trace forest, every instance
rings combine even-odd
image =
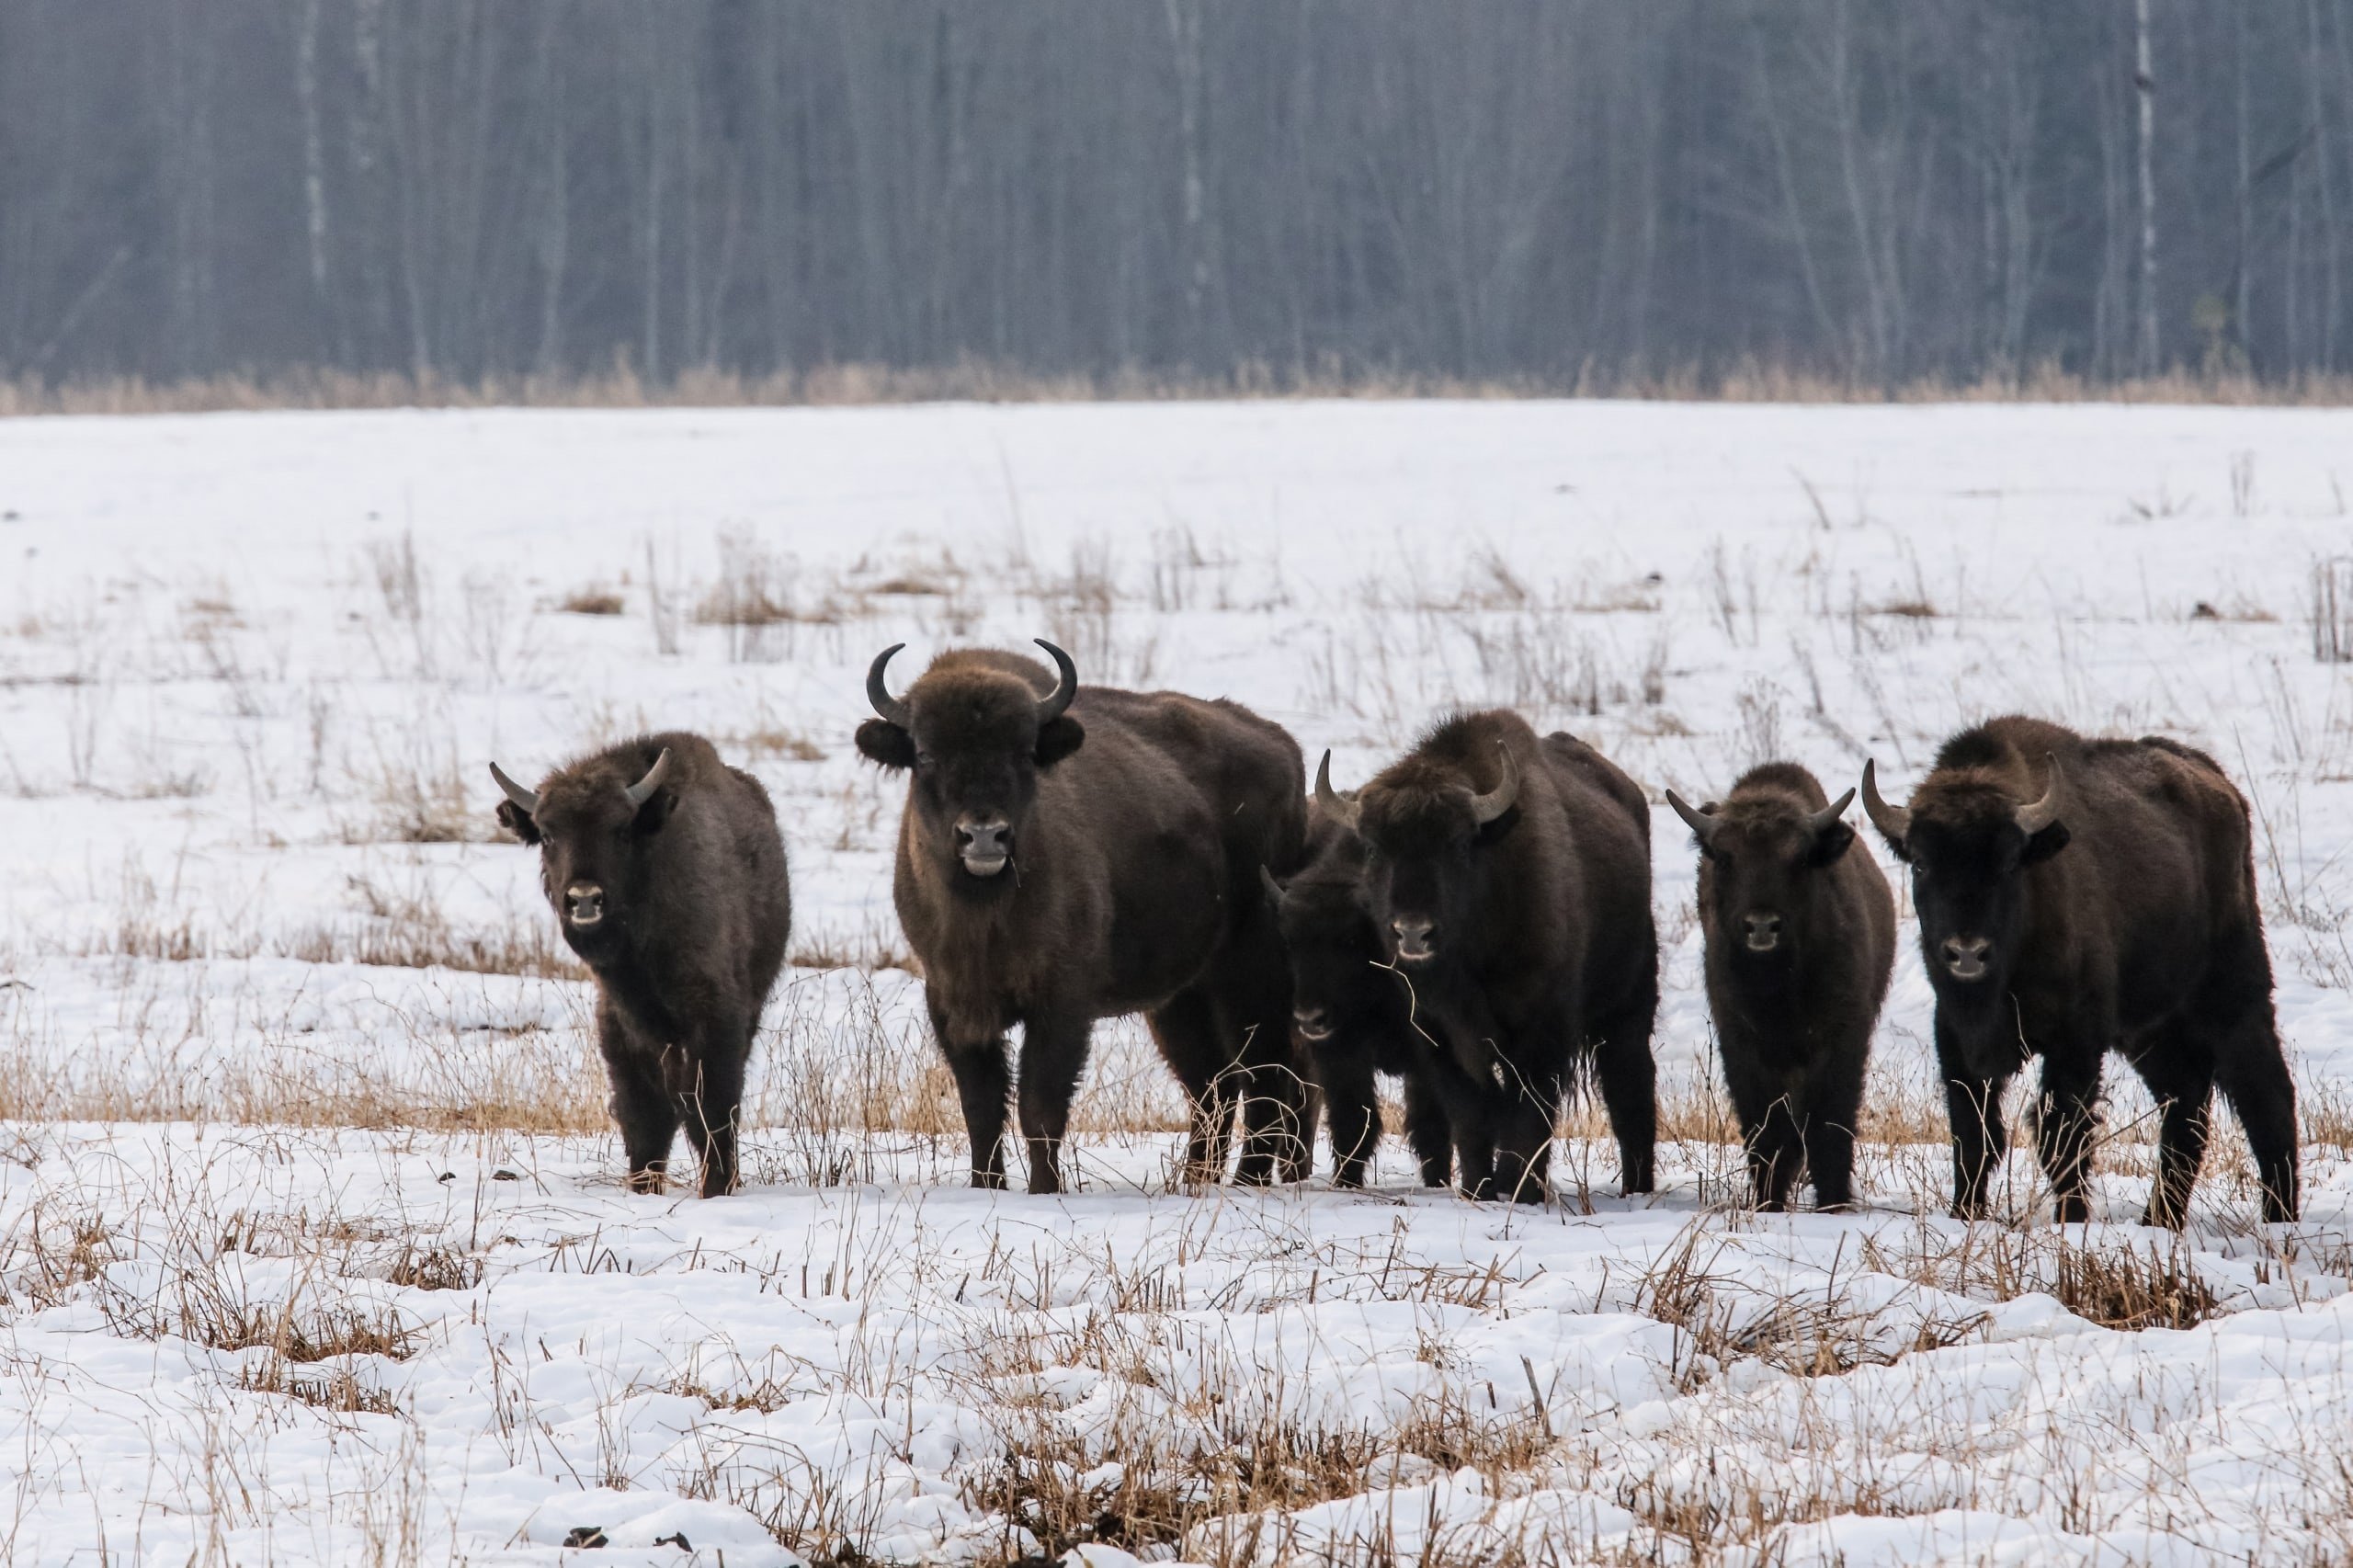
[[[845,363],[1269,386],[1438,377],[1561,391],[1783,370],[1868,388],[2023,379],[2040,367],[2099,382],[2178,371],[2287,382],[2353,369],[2353,0],[1031,0],[982,6],[934,0],[13,0],[0,11],[0,376],[32,384],[333,370],[444,380],[630,372],[657,385],[699,369],[757,376]]]

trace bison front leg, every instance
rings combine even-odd
[[[2061,1224],[2082,1223],[2089,1221],[2088,1176],[2095,1105],[2099,1092],[2102,1052],[2097,1045],[2086,1048],[2062,1045],[2045,1051],[2036,1119],[2038,1153],[2054,1197],[2054,1219]]]
[[[712,1051],[691,1062],[692,1079],[680,1097],[683,1120],[689,1139],[696,1147],[699,1166],[699,1196],[707,1199],[735,1192],[741,1184],[738,1140],[744,1080],[751,1030],[739,1028],[726,1030]]]
[[[1967,1067],[1957,1038],[1942,1017],[1935,1024],[1939,1063],[1944,1077],[1953,1151],[1954,1197],[1951,1212],[1957,1219],[1976,1220],[1987,1217],[1986,1189],[1993,1172],[2000,1166],[2006,1153],[2007,1141],[2000,1103],[2008,1078],[1980,1076]]]
[[[928,1006],[935,1037],[955,1079],[968,1134],[972,1187],[1002,1190],[1006,1185],[1004,1137],[1011,1084],[1006,1044],[1002,1036],[959,1041],[938,1006]]]
[[[680,1124],[676,1106],[663,1079],[658,1047],[644,1044],[610,1004],[602,1004],[597,1012],[599,1048],[607,1067],[610,1091],[609,1108],[623,1139],[630,1190],[642,1193],[660,1192],[664,1187],[669,1153]]]
[[[1316,1052],[1333,1158],[1334,1186],[1345,1188],[1363,1187],[1382,1132],[1373,1071],[1355,1041],[1335,1040],[1336,1049]]]
[[[1416,1159],[1421,1183],[1425,1187],[1442,1188],[1449,1185],[1451,1176],[1453,1145],[1450,1123],[1443,1099],[1423,1074],[1408,1074],[1404,1084],[1405,1138]]]
[[[1063,1191],[1060,1160],[1070,1108],[1087,1055],[1092,1021],[1086,1018],[1032,1017],[1026,1024],[1017,1087],[1018,1116],[1029,1163],[1029,1184],[1031,1194],[1051,1194]]]

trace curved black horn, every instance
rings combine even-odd
[[[886,721],[904,729],[909,728],[912,722],[905,703],[890,696],[885,679],[885,668],[892,658],[905,647],[904,643],[891,645],[878,654],[870,666],[866,686],[867,696],[876,713]]]
[[[668,772],[672,757],[672,752],[665,746],[646,774],[635,784],[625,787],[625,795],[632,809],[641,806],[659,788]]]
[[[527,817],[536,812],[538,801],[535,793],[521,787],[504,772],[494,761],[489,764],[491,773],[506,795]]]
[[[1861,783],[1861,794],[1866,812],[1875,827],[1893,844],[1900,845],[1906,839],[1911,820],[1909,810],[1893,806],[1881,796],[1875,778],[1875,759],[1867,759]]]
[[[1314,784],[1314,799],[1323,811],[1330,817],[1353,832],[1358,829],[1359,811],[1358,803],[1345,800],[1334,790],[1329,777],[1331,752],[1327,748],[1319,763]]]
[[[1856,790],[1851,787],[1847,792],[1822,811],[1812,814],[1807,823],[1809,834],[1817,836],[1839,821],[1855,798]]]
[[[1502,779],[1495,790],[1474,796],[1472,804],[1475,821],[1482,825],[1494,822],[1510,809],[1516,801],[1520,782],[1518,768],[1510,752],[1499,745],[1503,774]]]
[[[1665,799],[1680,818],[1689,826],[1703,846],[1711,846],[1715,835],[1722,825],[1718,818],[1692,807],[1671,789],[1665,791]]]
[[[2017,807],[2015,819],[2021,831],[2030,837],[2048,827],[2058,819],[2064,796],[2064,779],[2056,754],[2046,756],[2049,771],[2045,792],[2039,801]]]
[[[1263,889],[1270,901],[1279,903],[1283,895],[1283,887],[1263,862],[1257,868]]]
[[[1032,640],[1052,658],[1058,669],[1058,682],[1055,690],[1039,703],[1037,721],[1042,725],[1059,716],[1069,707],[1078,689],[1078,680],[1074,664],[1070,655],[1059,647],[1042,639]]]

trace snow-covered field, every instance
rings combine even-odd
[[[2338,1562],[2353,1555],[2353,667],[2319,661],[2315,577],[2352,547],[2353,413],[2085,407],[1841,408],[1392,403],[269,415],[0,422],[0,1562],[552,1562],[601,1531],[596,1562],[923,1562],[1083,1553],[1210,1562]],[[1572,1113],[1555,1204],[1516,1213],[1418,1192],[1394,1147],[1379,1190],[1172,1191],[1179,1098],[1135,1028],[1106,1028],[1080,1109],[1075,1195],[972,1194],[951,1087],[930,1058],[887,897],[897,791],[849,747],[873,652],[1041,636],[1071,649],[1086,678],[1231,695],[1281,721],[1354,783],[1448,706],[1508,704],[1595,741],[1648,786],[1703,796],[1766,756],[1795,756],[1841,790],[1872,754],[1893,790],[1963,722],[2023,710],[2107,733],[2171,733],[2213,750],[2248,790],[2306,1131],[2307,1219],[2265,1229],[2236,1136],[2218,1139],[2185,1241],[2134,1228],[2154,1154],[2146,1096],[2119,1065],[2099,1156],[2101,1223],[2063,1235],[2040,1221],[2030,1159],[2009,1171],[2010,1226],[1944,1220],[1949,1164],[1927,1066],[1927,987],[1908,948],[1879,1035],[1859,1215],[1753,1215],[1711,1077],[1686,835],[1663,810],[1654,839],[1668,989],[1656,1046],[1672,1097],[1660,1195],[1628,1203],[1596,1122]],[[698,727],[768,782],[794,857],[796,954],[755,1058],[747,1192],[713,1202],[624,1193],[585,1006],[522,848],[492,839],[490,757],[520,776],[639,727]]]

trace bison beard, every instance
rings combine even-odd
[[[1655,1070],[1649,1042],[1657,1004],[1657,959],[1651,901],[1647,802],[1626,775],[1575,738],[1558,733],[1540,741],[1518,716],[1499,710],[1449,719],[1364,788],[1353,808],[1331,797],[1324,804],[1355,824],[1370,846],[1365,889],[1376,927],[1413,993],[1415,1022],[1460,1071],[1440,1077],[1464,1191],[1537,1203],[1546,1198],[1552,1127],[1574,1067],[1590,1061],[1620,1150],[1622,1188],[1631,1194],[1653,1189]]]
[[[1956,1215],[1983,1215],[1988,1179],[2007,1146],[1998,1106],[2006,1085],[2030,1055],[2043,1058],[2036,1139],[2062,1223],[2086,1221],[2092,1125],[2106,1051],[2121,1049],[2163,1108],[2158,1168],[2143,1222],[2182,1225],[2207,1142],[2211,1096],[2218,1086],[2239,1116],[2256,1163],[2266,1221],[2293,1220],[2299,1205],[2293,1088],[2276,1028],[2271,972],[2255,884],[2248,807],[2212,758],[2170,740],[2091,741],[2042,721],[2006,716],[1953,736],[1904,809],[1883,801],[1867,765],[1863,801],[1892,850],[1912,867],[1923,954],[1938,999],[1936,1037],[1953,1133]]]
[[[1843,1208],[1851,1201],[1854,1129],[1862,1097],[1871,1029],[1888,986],[1894,948],[1894,906],[1887,880],[1841,817],[1854,792],[1831,804],[1814,776],[1797,765],[1774,762],[1745,773],[1724,801],[1694,810],[1670,790],[1666,800],[1691,828],[1700,849],[1697,902],[1705,941],[1704,977],[1726,1083],[1742,1127],[1756,1203],[1769,1211],[1784,1209],[1802,1165],[1810,1173],[1820,1208]]]
[[[598,1036],[634,1191],[659,1191],[682,1122],[699,1155],[702,1197],[733,1191],[740,1180],[737,1137],[745,1066],[763,1006],[783,963],[791,919],[786,856],[769,799],[756,778],[724,765],[708,741],[688,733],[668,733],[631,741],[569,765],[529,791],[491,767],[507,799],[496,809],[500,823],[519,840],[540,848],[543,886],[568,944],[588,966],[597,983]]]
[[[1187,1177],[1211,1180],[1222,1172],[1238,1100],[1245,1135],[1237,1179],[1259,1183],[1305,1175],[1301,1114],[1308,1091],[1290,1053],[1290,986],[1270,912],[1256,892],[1261,870],[1295,866],[1302,849],[1303,775],[1297,745],[1282,730],[1232,702],[1079,687],[1069,656],[1043,642],[1058,671],[1009,653],[964,649],[940,654],[901,699],[891,696],[883,673],[895,647],[873,661],[867,691],[878,716],[859,726],[858,746],[871,760],[910,775],[895,860],[893,903],[923,970],[934,1035],[955,1074],[970,1136],[974,1186],[1004,1187],[1009,1028],[1023,1028],[1017,1102],[1031,1192],[1062,1190],[1061,1147],[1096,1019],[1141,1011],[1192,1103]]]

